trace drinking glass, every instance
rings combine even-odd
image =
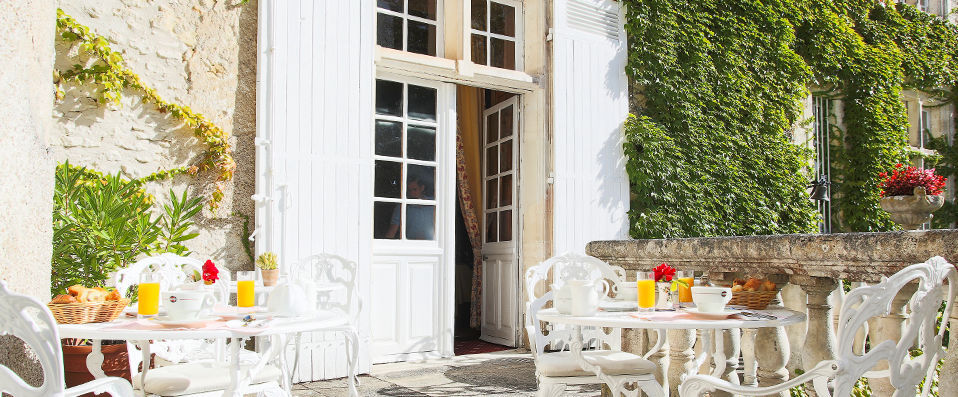
[[[655,301],[655,282],[653,272],[647,272],[639,271],[637,274],[637,284],[638,306],[640,312],[650,312],[654,311]]]
[[[685,307],[687,304],[692,302],[691,288],[694,284],[694,271],[685,270],[687,271],[678,271],[676,275],[677,279],[685,283],[685,285],[678,283],[678,299],[680,307]]]
[[[140,274],[138,289],[138,298],[137,313],[140,317],[157,315],[159,306],[160,280],[159,274],[149,272]]]
[[[237,274],[237,306],[242,307],[252,307],[255,303],[254,284],[255,272],[251,271],[239,271]]]

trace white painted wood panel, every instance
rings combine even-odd
[[[589,241],[604,239],[619,239],[628,237],[629,188],[622,148],[623,138],[622,124],[628,113],[628,92],[625,72],[626,50],[622,4],[609,0],[555,0],[554,65],[553,99],[554,107],[554,254],[569,251],[582,252]]]
[[[364,302],[368,301],[371,242],[371,156],[373,53],[375,26],[374,2],[370,0],[338,1],[286,0],[262,0],[260,7],[260,86],[265,101],[257,117],[263,119],[257,131],[257,194],[271,199],[258,202],[256,222],[259,232],[256,242],[256,252],[277,251],[282,266],[306,256],[322,252],[335,253],[359,263],[359,290]],[[346,376],[346,367],[344,338],[337,334],[313,333],[304,336],[295,382]],[[361,345],[369,343],[369,314],[364,310],[359,321]],[[360,352],[360,371],[368,372],[368,351],[363,347]]]

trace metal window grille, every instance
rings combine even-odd
[[[830,127],[829,117],[831,110],[831,99],[823,96],[813,96],[814,134],[814,145],[816,150],[815,167],[815,181],[821,180],[830,181]],[[819,229],[820,233],[831,233],[832,229],[831,218],[831,201],[817,201],[818,210],[821,216],[819,224]]]

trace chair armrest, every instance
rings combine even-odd
[[[683,397],[701,396],[708,392],[719,390],[726,391],[736,395],[761,396],[779,393],[801,384],[813,381],[816,390],[820,396],[829,396],[827,385],[827,380],[835,376],[838,371],[838,363],[830,360],[820,362],[817,366],[801,375],[786,382],[771,386],[763,387],[754,387],[737,385],[716,377],[707,375],[693,375],[684,380],[679,387],[679,395]]]
[[[78,396],[89,392],[100,393],[108,393],[114,397],[134,397],[133,390],[131,383],[122,378],[114,377],[107,377],[94,380],[65,390],[64,395],[66,397]]]

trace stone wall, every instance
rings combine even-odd
[[[195,1],[161,0],[147,2],[126,0],[59,0],[57,5],[80,23],[108,39],[112,48],[122,54],[129,67],[166,100],[190,107],[230,133],[237,169],[220,208],[215,214],[206,209],[198,221],[199,237],[186,243],[197,258],[209,258],[231,269],[252,269],[252,264],[242,247],[244,218],[235,213],[249,215],[252,229],[253,202],[249,198],[254,191],[255,86],[257,2],[199,0]],[[158,112],[152,104],[142,102],[143,96],[136,90],[125,90],[121,106],[109,106],[96,103],[93,87],[67,82],[64,86],[66,97],[56,104],[54,115],[56,130],[51,140],[56,160],[84,166],[108,173],[122,172],[125,177],[138,178],[158,171],[194,164],[207,147],[187,128],[168,115]],[[149,184],[148,191],[156,195],[158,203],[166,202],[171,186],[177,193],[187,189],[193,194],[209,195],[215,176],[212,172],[201,172],[198,178],[183,176],[171,181]],[[76,49],[63,40],[56,40],[56,67],[64,70],[79,62]]]
[[[0,95],[0,204],[0,277],[12,291],[32,296],[45,303],[49,298],[50,261],[51,253],[51,221],[54,169],[49,147],[53,127],[49,116],[53,107],[52,56],[55,10],[51,2],[40,0],[20,0],[13,2],[5,2],[0,11],[0,87],[4,95]],[[21,341],[9,337],[0,338],[0,364],[8,366],[32,383],[36,384],[43,378],[39,368],[26,352]]]

